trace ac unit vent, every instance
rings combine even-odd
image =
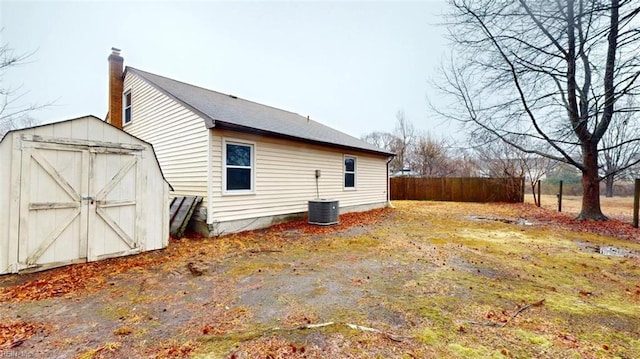
[[[330,225],[339,223],[339,201],[335,200],[318,199],[308,201],[308,223],[318,225]]]

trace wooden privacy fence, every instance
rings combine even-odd
[[[520,178],[431,178],[409,177],[393,177],[390,183],[391,200],[425,200],[471,202],[508,202],[515,203],[524,201],[524,180]]]

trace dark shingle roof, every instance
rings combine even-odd
[[[301,140],[314,143],[327,144],[347,148],[355,149],[382,155],[389,156],[393,154],[368,143],[295,113],[260,104],[181,82],[133,68],[127,67],[126,71],[134,73],[156,88],[184,105],[205,119],[207,127],[213,127],[226,128],[241,131],[258,133]]]

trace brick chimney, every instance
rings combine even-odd
[[[108,56],[109,70],[109,102],[107,123],[109,123],[121,129],[123,126],[123,106],[122,102],[123,92],[123,65],[124,59],[120,55],[120,49],[112,47],[112,53]]]

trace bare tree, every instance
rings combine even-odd
[[[429,134],[420,134],[415,137],[410,149],[409,162],[413,170],[422,176],[429,177],[446,177],[456,172],[449,154],[448,145],[444,140],[433,140]]]
[[[515,177],[519,178],[524,176],[523,159],[525,154],[519,151],[514,147],[507,144],[494,136],[492,136],[488,133],[480,133],[475,136],[471,136],[470,141],[474,148],[479,165],[479,170],[482,176],[498,178],[501,177]],[[512,137],[510,140],[518,143],[523,141]]]
[[[451,170],[448,176],[451,177],[476,177],[481,176],[477,159],[466,149],[460,148],[453,148],[453,153],[450,159],[449,163]]]
[[[501,140],[490,136],[485,132],[483,137],[475,139],[475,148],[480,168],[483,174],[489,177],[510,177],[516,179],[524,178],[528,184],[534,199],[535,204],[539,204],[539,199],[535,190],[537,182],[550,172],[557,166],[558,162],[552,159],[540,156],[536,154],[523,152]],[[527,136],[511,137],[510,142],[516,143],[521,147],[525,147],[528,140]]]
[[[8,87],[2,82],[7,71],[12,68],[26,63],[27,61],[34,53],[26,53],[18,54],[6,44],[0,46],[0,140],[9,131],[15,129],[34,125],[38,122],[34,118],[29,115],[33,112],[51,104],[34,104],[26,105],[19,103],[28,92],[23,91],[19,88],[12,88]]]
[[[416,132],[414,126],[405,116],[404,111],[400,110],[396,113],[396,124],[393,133],[375,131],[361,136],[361,139],[380,148],[390,151],[396,155],[389,165],[390,170],[393,172],[401,171],[406,168],[409,164],[408,156],[411,149],[411,144]]]
[[[412,123],[407,119],[403,110],[399,110],[396,114],[396,125],[394,131],[394,135],[399,141],[396,152],[396,159],[399,166],[398,170],[404,170],[409,164],[407,156],[410,149],[411,143],[415,135],[415,129]]]
[[[450,36],[453,41],[455,57],[445,69],[442,90],[453,97],[450,107],[439,111],[450,118],[460,120],[470,132],[486,132],[523,152],[541,156],[572,165],[581,172],[583,192],[582,207],[578,219],[607,220],[600,209],[599,184],[599,143],[608,130],[614,114],[619,111],[616,104],[621,97],[639,94],[640,59],[639,54],[640,36],[636,18],[640,10],[635,0],[450,0],[452,11],[449,18]],[[526,146],[512,141],[514,137],[527,136]]]
[[[374,132],[369,133],[362,136],[361,139],[372,145],[376,146],[381,149],[390,150],[394,148],[398,139],[393,134],[386,132],[374,131]]]
[[[614,185],[617,180],[630,174],[630,169],[640,162],[640,125],[633,118],[633,112],[626,112],[622,110],[615,113],[612,119],[609,131],[604,135],[600,144],[600,160],[602,164],[601,170],[602,178],[605,183],[605,197],[612,197],[614,193]],[[635,100],[629,96],[625,102],[625,108],[632,108],[637,107]]]
[[[383,132],[375,131],[361,136],[361,139],[371,144],[395,154],[396,155],[389,164],[389,168],[391,172],[401,171],[403,168],[402,158],[401,160],[397,155],[397,154],[402,152],[404,155],[404,147],[401,140],[393,134],[388,132]]]
[[[522,166],[525,178],[528,182],[536,206],[540,204],[540,198],[537,197],[536,187],[543,178],[556,169],[560,162],[550,158],[536,155],[534,154],[527,154],[522,160]]]

